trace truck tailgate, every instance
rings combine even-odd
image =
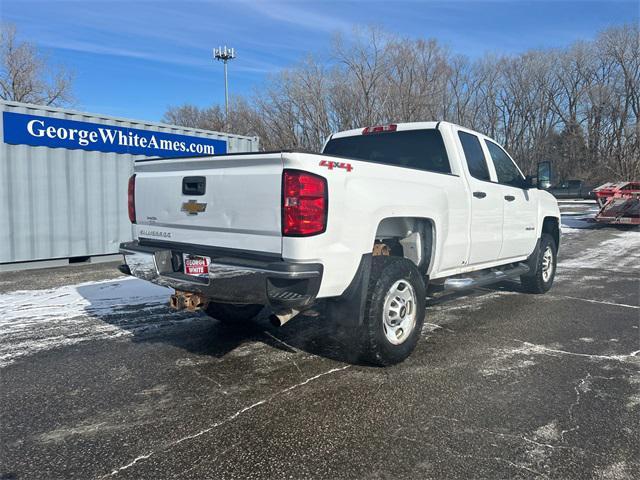
[[[147,161],[138,161],[135,166],[135,191],[136,223],[134,227],[134,236],[140,239],[149,239],[197,245],[238,249],[260,252],[281,254],[282,245],[281,230],[281,187],[283,164],[281,154],[264,154],[257,153],[233,156]],[[204,180],[204,193],[200,187],[192,189]]]

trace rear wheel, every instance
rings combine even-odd
[[[249,304],[230,304],[211,302],[207,306],[205,312],[210,316],[224,323],[240,322],[249,320],[257,316],[263,308],[263,305]]]
[[[553,283],[556,271],[557,261],[557,247],[553,238],[550,234],[543,233],[540,242],[538,260],[536,266],[536,270],[525,276],[521,276],[521,284],[526,292],[538,294],[546,293],[551,287]]]
[[[364,357],[371,363],[383,366],[399,363],[408,357],[414,349],[418,341],[424,320],[425,310],[426,289],[422,277],[415,264],[405,258],[386,256],[377,256],[373,259],[364,318]]]

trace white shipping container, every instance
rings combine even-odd
[[[217,154],[226,142],[226,153],[259,151],[259,138],[186,128],[158,123],[130,120],[55,108],[12,102],[0,101],[0,246],[0,270],[12,269],[10,263],[42,260],[90,257],[117,253],[120,242],[131,240],[131,230],[127,210],[127,185],[135,159],[156,157],[158,152],[152,146],[175,148],[173,152],[163,152],[177,156],[199,155],[180,151],[183,139],[187,149],[208,153],[214,144]]]

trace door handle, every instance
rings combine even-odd
[[[504,198],[505,200],[510,202],[515,200],[515,196],[509,195],[508,195],[504,196]]]
[[[481,191],[476,191],[478,192],[473,192],[473,196],[480,199],[485,198],[487,194],[486,193]]]

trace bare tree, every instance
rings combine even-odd
[[[388,82],[390,68],[389,64],[390,56],[389,52],[390,44],[394,39],[377,28],[370,28],[366,33],[355,31],[355,39],[347,44],[342,37],[337,36],[334,41],[334,50],[336,54],[336,58],[344,68],[345,80],[350,87],[354,101],[354,121],[359,125],[370,125],[387,119],[382,119],[382,113],[392,99],[390,82]]]
[[[0,99],[45,105],[61,106],[72,102],[72,74],[64,68],[52,66],[47,59],[33,44],[17,40],[15,26],[3,22],[0,26]]]
[[[219,130],[223,129],[225,124],[224,112],[220,105],[202,109],[193,105],[185,104],[180,106],[170,106],[165,113],[162,120],[167,123],[176,124],[191,128],[205,129],[210,130]]]
[[[473,62],[464,56],[452,54],[435,39],[423,40],[400,38],[374,28],[354,33],[348,41],[338,35],[334,40],[333,57],[321,60],[309,58],[273,77],[249,99],[237,99],[230,113],[230,131],[260,136],[265,149],[296,148],[319,150],[330,132],[388,122],[447,120],[473,128],[495,138],[505,146],[524,170],[532,173],[540,160],[551,160],[562,178],[580,177],[589,180],[637,179],[640,175],[640,125],[637,120],[640,107],[640,33],[637,25],[608,28],[591,41],[583,41],[562,49],[530,50],[517,55],[487,56]],[[224,125],[221,109],[216,106],[206,109],[186,105],[170,108],[165,116],[167,122],[219,130]]]

